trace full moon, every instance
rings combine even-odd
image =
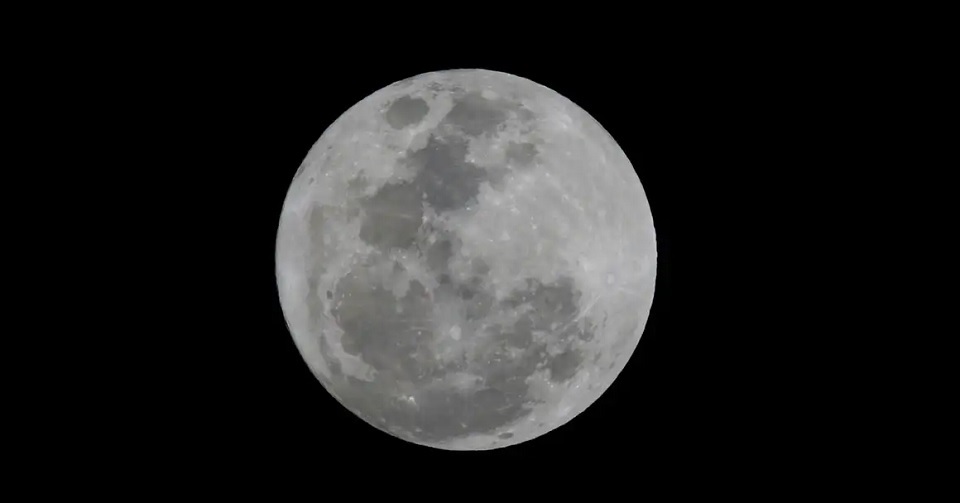
[[[638,344],[653,302],[656,270],[656,238],[651,211],[638,175],[613,137],[583,109],[551,89],[521,77],[494,71],[470,69],[426,73],[389,85],[353,105],[323,132],[292,179],[282,208],[276,242],[276,270],[279,298],[289,331],[304,360],[324,388],[346,408],[377,429],[412,443],[448,450],[481,450],[505,447],[534,439],[568,422],[596,401],[622,371]]]

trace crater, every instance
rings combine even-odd
[[[385,119],[392,128],[397,129],[402,129],[409,126],[418,124],[427,115],[429,108],[427,104],[423,99],[407,96],[403,96],[393,101],[385,113]]]
[[[513,437],[514,436],[513,433],[507,432],[506,432],[499,435],[498,434],[498,438],[503,439],[509,439]]]

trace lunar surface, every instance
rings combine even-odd
[[[587,112],[549,88],[517,76],[487,70],[453,70],[420,75],[383,88],[357,103],[330,125],[310,151],[292,181],[283,206],[276,243],[276,270],[280,300],[289,330],[307,365],[329,393],[362,420],[389,434],[416,444],[451,450],[477,450],[504,447],[533,439],[566,423],[597,400],[621,372],[638,344],[653,300],[656,268],[656,243],[652,215],[639,178],[618,143]]]

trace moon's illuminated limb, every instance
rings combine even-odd
[[[610,135],[584,111],[552,90],[513,75],[481,70],[460,70],[420,75],[380,90],[345,112],[314,145],[291,184],[280,221],[277,242],[277,274],[281,303],[291,332],[308,365],[329,392],[365,421],[408,441],[448,449],[488,449],[524,442],[564,423],[593,403],[618,375],[638,343],[653,298],[657,250],[652,218],[642,187],[628,159]]]

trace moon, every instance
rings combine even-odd
[[[656,271],[656,239],[651,210],[637,173],[613,137],[583,109],[549,88],[519,76],[481,69],[461,69],[421,74],[378,90],[344,112],[310,149],[290,185],[280,215],[276,244],[276,273],[279,298],[289,331],[305,362],[328,393],[365,422],[404,441],[445,450],[482,450],[506,447],[534,439],[565,424],[595,402],[620,374],[638,345],[653,302]]]

